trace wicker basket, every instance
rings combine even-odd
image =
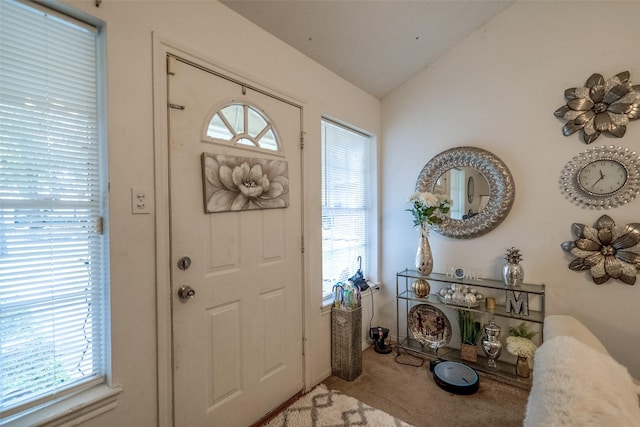
[[[332,307],[331,326],[332,339],[331,343],[332,357],[332,374],[348,381],[356,379],[362,372],[362,342],[361,307],[351,310],[336,309]]]
[[[467,361],[473,362],[477,362],[477,350],[476,346],[468,344],[461,344],[461,359]]]

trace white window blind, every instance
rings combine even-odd
[[[105,348],[108,266],[107,236],[103,232],[103,223],[106,216],[106,152],[100,142],[98,124],[98,79],[97,32],[95,28],[30,3],[7,0],[0,0],[0,421],[32,406],[39,405],[88,383],[103,380],[105,372]]]
[[[322,220],[323,231],[322,238],[323,274],[323,299],[330,299],[333,286],[340,281],[345,281],[356,273],[359,266],[358,257],[362,257],[362,268],[366,278],[369,262],[367,230],[370,213],[370,198],[368,192],[368,181],[371,176],[369,169],[371,144],[370,137],[323,119],[322,124]]]

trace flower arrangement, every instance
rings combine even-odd
[[[426,225],[430,226],[442,223],[445,215],[449,213],[450,207],[453,203],[451,199],[444,195],[435,194],[428,192],[416,192],[410,196],[409,201],[412,205],[411,209],[406,209],[413,214],[413,223],[415,227]]]
[[[514,327],[510,327],[508,328],[508,332],[510,336],[521,337],[528,339],[532,339],[536,334],[537,336],[537,332],[529,330],[526,325],[525,322],[521,322],[518,326]]]
[[[506,338],[507,350],[510,354],[520,357],[530,358],[535,352],[537,348],[535,344],[531,340],[527,338],[514,336],[510,336]]]
[[[537,348],[535,344],[530,340],[538,333],[528,329],[525,322],[521,322],[517,327],[509,327],[508,330],[510,336],[506,338],[507,350],[510,354],[520,357],[530,358],[534,354]]]

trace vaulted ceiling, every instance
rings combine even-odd
[[[368,0],[352,1],[338,0],[221,0],[225,5],[353,84],[380,99],[396,88],[437,59],[444,53],[513,3],[513,1],[465,0],[388,0],[384,1]]]

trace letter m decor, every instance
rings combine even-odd
[[[506,300],[505,309],[506,313],[521,314],[525,316],[529,316],[528,301],[528,293],[524,292],[519,292],[516,297],[516,292],[512,290],[508,290],[506,293]]]

